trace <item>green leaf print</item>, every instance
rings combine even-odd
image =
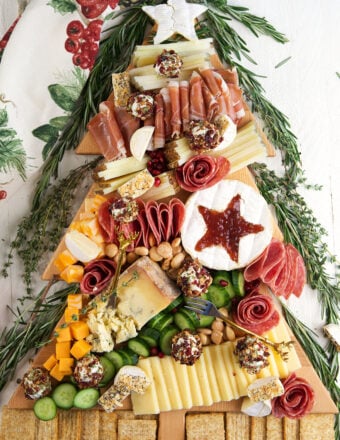
[[[76,6],[74,0],[51,0],[46,4],[49,6],[53,7],[54,11],[59,13],[63,15],[76,11]]]
[[[69,112],[73,109],[75,102],[74,95],[73,91],[74,92],[72,87],[63,86],[59,84],[53,84],[49,86],[48,85],[48,89],[52,98],[56,104],[64,110]]]
[[[6,109],[0,109],[0,172],[8,173],[12,170],[16,170],[24,181],[26,177],[25,167],[26,163],[26,155],[25,151],[22,146],[22,141],[17,136],[17,132],[10,128],[6,128],[8,120],[8,115]]]
[[[33,130],[32,133],[34,136],[43,141],[48,142],[52,139],[56,139],[57,138],[59,133],[58,129],[57,129],[51,125],[47,124],[45,124]]]
[[[50,119],[49,124],[53,127],[59,130],[63,129],[64,126],[69,118],[66,116],[61,116],[57,117]]]

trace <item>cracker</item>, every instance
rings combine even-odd
[[[118,440],[157,440],[157,422],[154,420],[139,420],[119,419],[118,422]]]
[[[0,440],[24,440],[35,440],[35,434],[36,418],[33,411],[31,409],[27,410],[17,409],[11,409],[6,406],[4,406],[2,410],[2,419],[0,433]]]
[[[233,440],[248,439],[250,431],[250,417],[244,414],[236,413],[226,413],[226,440]]]
[[[267,440],[282,440],[283,436],[283,423],[281,418],[277,418],[273,416],[269,415],[271,416],[267,416],[266,431],[266,436]]]
[[[114,98],[115,106],[120,107],[126,107],[130,94],[131,94],[130,79],[129,73],[127,71],[120,73],[112,73],[112,83]]]
[[[103,411],[99,411],[99,439],[102,440],[106,439],[115,440],[117,439],[117,423],[118,417],[116,413],[107,413]]]
[[[300,440],[334,440],[335,436],[334,429],[334,414],[311,414],[304,417],[300,419]]]
[[[78,440],[78,434],[81,429],[81,411],[63,410],[58,410],[58,440]]]
[[[99,436],[99,428],[100,418],[98,410],[92,409],[91,411],[87,411],[81,412],[81,440],[101,440]]]
[[[49,421],[41,421],[37,420],[36,423],[36,440],[42,440],[46,439],[51,440],[59,440],[58,431],[58,419],[57,417]],[[21,440],[25,440],[27,439],[23,439]]]
[[[250,440],[266,440],[266,418],[264,417],[251,417],[250,420]]]
[[[299,440],[299,420],[297,419],[291,419],[287,417],[286,416],[283,420],[283,440]]]
[[[211,440],[212,438],[215,440],[225,440],[224,417],[224,413],[210,413],[208,414],[190,414],[186,416],[186,440]]]

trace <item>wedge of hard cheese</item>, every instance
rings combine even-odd
[[[188,408],[195,406],[210,405],[217,402],[234,400],[247,395],[248,386],[256,380],[263,377],[274,376],[284,378],[302,366],[294,348],[290,350],[288,362],[284,362],[274,351],[270,349],[269,366],[256,375],[249,374],[240,367],[238,360],[234,353],[235,342],[227,342],[220,345],[213,345],[204,347],[202,357],[192,366],[181,365],[168,355],[161,359],[156,356],[140,360],[138,366],[144,370],[152,383],[144,395],[131,394],[134,414],[154,414],[165,411]],[[273,341],[289,341],[289,336],[285,325],[282,319],[276,328],[265,335]]]
[[[152,261],[149,257],[146,256],[139,259],[125,270],[119,279],[117,290],[118,305],[117,308],[121,315],[126,316],[132,316],[136,324],[138,331],[148,321],[159,312],[164,309],[175,299],[179,296],[181,292],[175,284],[165,273],[158,264]]]

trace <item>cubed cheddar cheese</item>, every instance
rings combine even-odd
[[[89,328],[86,322],[84,321],[77,321],[70,324],[71,336],[72,334],[73,339],[78,340],[85,339],[90,333]]]
[[[66,341],[64,342],[58,342],[57,341],[55,351],[57,361],[58,360],[62,358],[69,358],[70,356],[71,341]]]
[[[87,341],[83,340],[77,340],[73,345],[71,351],[72,356],[77,359],[80,359],[90,352],[90,351],[92,347]]]
[[[59,370],[65,374],[72,374],[68,372],[71,371],[72,373],[72,367],[74,363],[74,359],[72,358],[61,358],[59,361]]]
[[[85,200],[84,204],[84,208],[85,212],[89,212],[96,213],[101,205],[103,203],[107,200],[106,198],[98,194],[93,197],[87,197]]]
[[[43,366],[45,369],[49,371],[57,364],[57,360],[55,354],[53,354],[44,362]]]
[[[74,308],[80,310],[82,309],[83,305],[82,299],[82,295],[78,293],[79,294],[69,294],[67,298],[67,306],[70,308]]]
[[[67,267],[77,262],[77,259],[73,256],[69,250],[65,249],[65,250],[59,253],[59,254],[54,261],[54,264],[61,273],[66,267]]]
[[[52,377],[58,381],[62,381],[65,375],[65,373],[61,372],[59,368],[59,363],[57,363],[52,369],[49,373],[51,377]]]
[[[74,307],[66,307],[64,314],[64,319],[66,323],[69,323],[80,320],[79,319],[79,309]]]
[[[100,227],[98,221],[96,217],[95,217],[91,219],[85,219],[80,221],[80,232],[84,233],[87,236],[92,239],[97,243],[105,242],[104,238],[101,233]]]
[[[56,338],[57,342],[71,341],[72,339],[71,330],[69,326],[68,325],[64,325],[55,329]]]
[[[80,265],[71,265],[67,267],[60,273],[60,277],[65,281],[70,284],[71,283],[78,283],[82,280],[84,273],[84,267]]]

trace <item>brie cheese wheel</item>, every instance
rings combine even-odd
[[[152,142],[153,135],[155,128],[154,126],[143,126],[135,131],[132,135],[130,141],[130,150],[132,155],[140,162],[143,158],[146,150],[152,150],[153,143]]]
[[[332,323],[325,325],[323,328],[325,334],[335,346],[338,352],[340,352],[340,325]]]
[[[256,402],[252,401],[249,397],[245,397],[242,402],[241,411],[243,413],[253,417],[265,417],[271,414],[272,409],[271,406],[271,401],[269,400],[262,401]]]
[[[272,217],[265,199],[256,191],[248,185],[237,180],[232,180],[226,179],[211,187],[194,193],[186,202],[186,209],[184,222],[181,230],[182,244],[187,253],[194,259],[197,258],[202,265],[211,269],[228,271],[246,266],[261,254],[271,241],[272,237]],[[205,221],[199,210],[200,206],[219,212],[223,212],[228,206],[234,197],[240,195],[240,214],[246,222],[253,224],[262,226],[263,230],[256,233],[250,233],[240,238],[238,249],[238,257],[236,262],[232,259],[225,247],[221,244],[206,247],[201,250],[197,250],[196,246],[199,240],[204,236],[208,229]]]
[[[84,234],[76,230],[72,230],[65,235],[65,244],[70,253],[81,262],[86,263],[98,257],[98,256],[102,250],[94,241],[89,238]]]

